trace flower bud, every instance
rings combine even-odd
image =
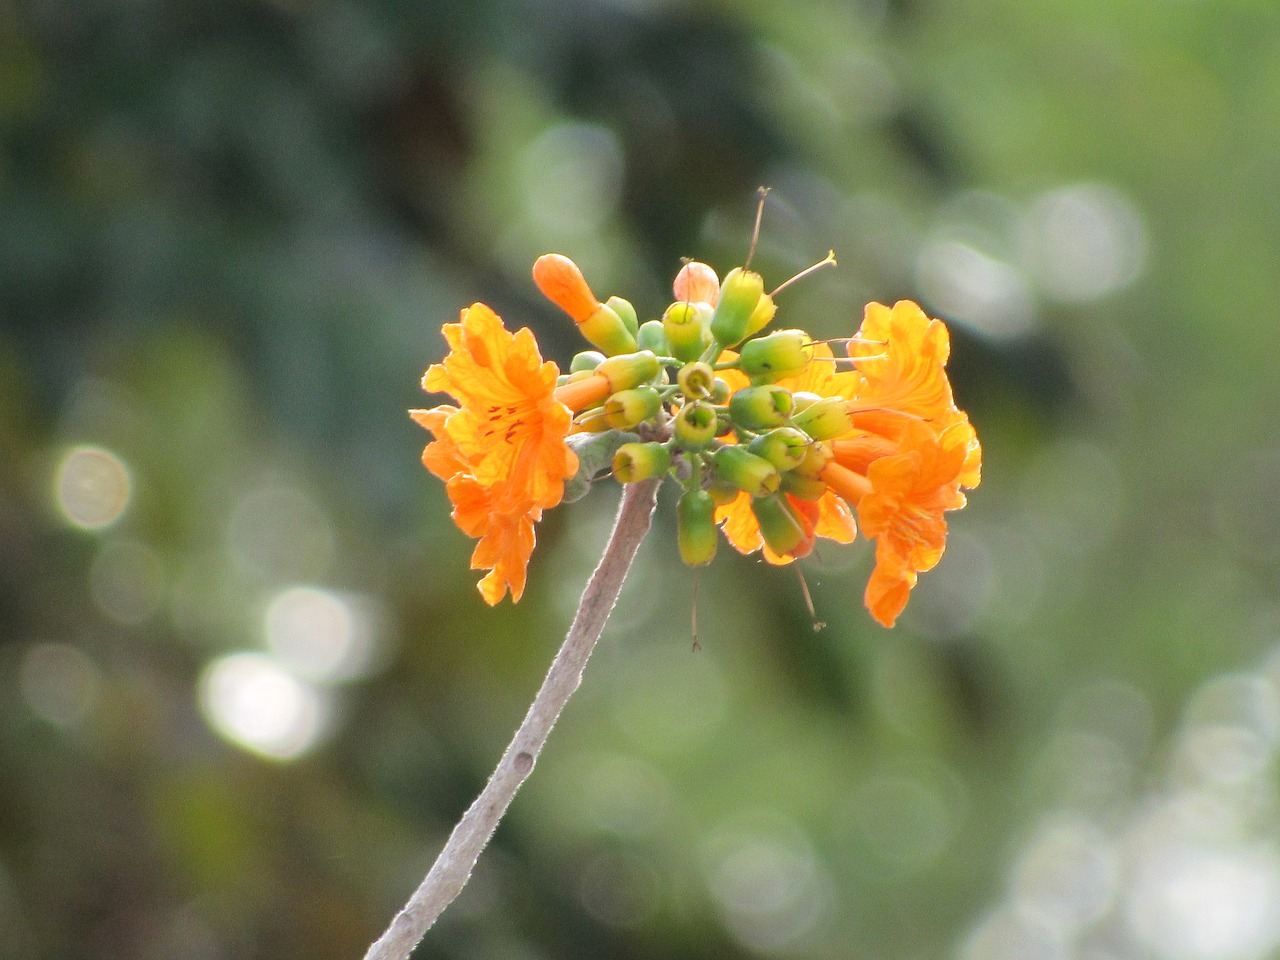
[[[598,365],[595,372],[607,377],[612,392],[631,388],[651,382],[658,376],[661,368],[656,356],[647,349],[632,353],[611,356]]]
[[[711,337],[708,328],[710,314],[707,305],[682,302],[678,302],[670,305],[664,313],[662,320],[663,329],[671,346],[672,355],[685,362],[696,361],[710,344]]]
[[[767,432],[753,439],[748,445],[747,450],[769,461],[781,472],[792,470],[803,462],[812,441],[805,433],[790,427],[781,427]]]
[[[714,307],[718,301],[720,283],[715,271],[707,264],[696,261],[689,261],[678,271],[673,284],[673,292],[677,300],[691,303],[702,302]]]
[[[631,429],[656,414],[661,405],[661,397],[656,388],[646,386],[614,392],[604,403],[604,414],[610,426],[616,429]]]
[[[769,294],[762,294],[759,301],[748,322],[746,336],[750,337],[757,333],[771,322],[776,313],[776,305]]]
[[[634,306],[624,298],[616,296],[610,296],[604,303],[621,318],[629,333],[634,337],[638,330],[638,319]]]
[[[570,369],[571,373],[586,372],[594,371],[605,358],[604,354],[597,351],[583,351],[576,354],[571,360]]]
[[[785,496],[775,495],[752,498],[751,508],[759,524],[761,533],[767,545],[778,555],[788,555],[803,543],[806,534]]]
[[[637,347],[635,337],[616,311],[602,303],[588,318],[578,324],[579,330],[587,341],[598,347],[609,355],[614,355],[634,352]]]
[[[839,397],[827,397],[810,404],[792,416],[791,424],[816,440],[828,440],[849,433],[852,429],[852,422],[847,409],[847,401]]]
[[[776,491],[780,483],[779,471],[770,462],[748,451],[741,446],[728,444],[717,450],[712,457],[712,467],[716,478],[731,484],[753,496],[763,496]]]
[[[748,341],[742,345],[737,366],[756,382],[770,382],[802,372],[812,358],[807,348],[812,339],[802,330],[782,330]]]
[[[830,442],[816,441],[808,446],[804,460],[793,472],[808,477],[817,477],[821,471],[833,458],[833,451]]]
[[[712,475],[705,488],[717,506],[724,506],[736,500],[742,491],[738,486],[716,477]]]
[[[650,320],[640,325],[636,337],[639,350],[647,350],[659,356],[671,356],[672,352],[670,344],[667,339],[663,324],[660,320]]]
[[[714,558],[718,537],[714,518],[715,502],[707,491],[697,488],[686,491],[677,503],[677,528],[679,552],[684,564],[691,566],[701,566],[707,564]]]
[[[758,430],[780,426],[785,423],[792,411],[792,402],[790,393],[782,387],[770,384],[744,388],[733,395],[729,402],[730,415],[736,424],[747,429]]]
[[[795,469],[782,474],[780,491],[800,499],[808,501],[817,501],[829,490],[828,485],[822,480],[814,476],[806,476]]]
[[[612,458],[612,468],[615,478],[620,482],[626,484],[648,479],[664,474],[670,468],[670,454],[664,444],[653,442],[632,442],[621,445]]]
[[[709,404],[702,401],[692,401],[683,405],[677,413],[673,427],[673,436],[682,449],[693,451],[704,449],[717,436],[718,422],[717,411]]]
[[[750,322],[763,294],[763,280],[760,274],[737,267],[727,274],[721,286],[719,300],[715,307],[710,326],[712,335],[719,344],[726,347],[736,345],[748,335]]]
[[[732,392],[728,382],[721,378],[716,378],[713,383],[710,395],[708,399],[712,402],[718,405],[726,404]]]
[[[682,393],[689,399],[704,399],[710,396],[714,388],[716,381],[714,370],[709,364],[700,362],[690,362],[681,367],[677,374],[677,383]]]

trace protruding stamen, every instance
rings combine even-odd
[[[758,189],[758,203],[749,251],[743,265],[744,270],[748,267],[754,255],[758,241],[766,196],[770,192],[770,188],[761,185]]]
[[[828,265],[834,266],[838,264],[834,250],[829,250],[827,256],[820,261],[806,268],[782,283],[770,293],[770,297],[775,297],[784,289],[801,279]]]

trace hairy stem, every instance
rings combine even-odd
[[[383,934],[367,951],[364,960],[406,960],[428,929],[464,888],[480,855],[522,783],[528,777],[561,711],[580,683],[583,670],[608,619],[639,546],[649,530],[658,484],[656,479],[625,486],[614,526],[601,558],[582,595],[573,623],[526,715],[482,792],[459,821],[426,877]]]

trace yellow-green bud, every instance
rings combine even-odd
[[[583,351],[578,353],[572,358],[570,366],[570,372],[575,373],[582,371],[594,371],[599,364],[605,360],[604,354],[597,351]]]
[[[617,312],[609,306],[601,304],[587,319],[578,324],[580,331],[588,341],[610,356],[634,352],[637,348],[635,337]]]
[[[707,483],[706,490],[718,506],[726,505],[734,501],[742,491],[739,487],[729,482],[713,476]]]
[[[594,375],[594,370],[582,369],[584,370],[572,370],[568,373],[562,374],[557,377],[557,387],[563,386],[569,383],[581,381],[589,378]]]
[[[664,474],[670,468],[670,454],[664,444],[653,442],[632,442],[621,445],[615,453],[612,462],[613,474],[618,481],[625,484],[648,479]]]
[[[805,433],[790,427],[781,427],[767,432],[753,439],[748,445],[749,451],[766,459],[783,472],[792,470],[803,462],[812,441]]]
[[[799,330],[782,330],[748,341],[742,345],[737,366],[757,383],[772,382],[787,376],[793,376],[803,371],[810,361],[812,354],[805,348],[812,341],[806,332]]]
[[[637,345],[642,350],[647,350],[661,356],[671,356],[671,346],[667,339],[662,320],[650,320],[640,325],[637,334]]]
[[[776,305],[769,294],[762,294],[759,301],[748,322],[746,337],[752,336],[769,324],[776,313]]]
[[[605,306],[611,308],[620,318],[633,337],[638,333],[638,319],[634,306],[624,298],[616,296],[610,296],[605,302]]]
[[[793,403],[793,416],[813,404],[823,399],[822,395],[809,391],[792,391]]]
[[[722,283],[719,299],[713,313],[710,326],[712,335],[719,344],[726,347],[733,346],[748,336],[751,319],[764,293],[762,277],[757,273],[737,267],[729,271]]]
[[[716,478],[731,484],[755,497],[775,492],[780,485],[780,474],[773,464],[737,445],[726,445],[715,452],[712,458],[712,467]]]
[[[713,383],[709,398],[711,402],[721,406],[727,402],[731,394],[731,389],[728,383],[724,380],[720,378],[716,378]]]
[[[624,430],[633,428],[656,414],[661,405],[661,396],[655,388],[646,386],[614,392],[604,403],[604,413],[611,427]]]
[[[682,393],[689,399],[705,399],[712,393],[717,380],[713,369],[709,364],[701,362],[691,362],[681,367],[677,374],[677,382]]]
[[[714,519],[715,503],[712,497],[707,491],[695,488],[687,491],[681,497],[677,506],[677,528],[679,552],[684,564],[691,566],[700,566],[710,563],[716,552],[718,537]]]
[[[759,524],[761,533],[765,541],[774,552],[780,555],[786,555],[795,550],[804,541],[804,531],[792,508],[784,496],[772,495],[753,498],[751,508]]]
[[[791,470],[782,474],[780,490],[805,501],[817,501],[828,491],[828,486],[824,481],[814,476],[807,476],[795,470]]]
[[[793,472],[811,478],[816,478],[833,457],[833,451],[829,442],[815,441],[809,445],[804,459],[801,463]]]
[[[693,451],[704,449],[718,434],[718,420],[717,411],[709,404],[702,401],[692,401],[683,405],[677,413],[673,427],[673,435],[677,443],[682,449]]]
[[[595,372],[604,375],[608,380],[612,391],[628,389],[649,383],[657,377],[661,368],[656,356],[651,352],[642,349],[641,351],[609,357],[597,366]]]
[[[738,426],[753,430],[766,429],[783,425],[792,412],[792,401],[790,393],[782,387],[770,384],[750,387],[740,390],[732,396],[729,402],[730,415]]]
[[[848,433],[852,430],[852,422],[847,409],[847,401],[839,397],[826,397],[806,406],[803,410],[793,414],[791,422],[793,426],[803,431],[815,440],[830,440]]]
[[[710,344],[711,335],[708,329],[710,310],[706,304],[698,303],[676,302],[669,305],[662,318],[662,324],[672,351],[672,355],[685,362],[697,360]]]

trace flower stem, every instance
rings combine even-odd
[[[571,627],[525,717],[484,789],[459,821],[428,874],[380,938],[369,948],[364,960],[406,960],[436,919],[464,888],[479,857],[520,786],[529,775],[563,707],[579,685],[586,664],[614,606],[636,553],[650,527],[659,479],[625,485],[615,523],[602,556],[583,593]]]

